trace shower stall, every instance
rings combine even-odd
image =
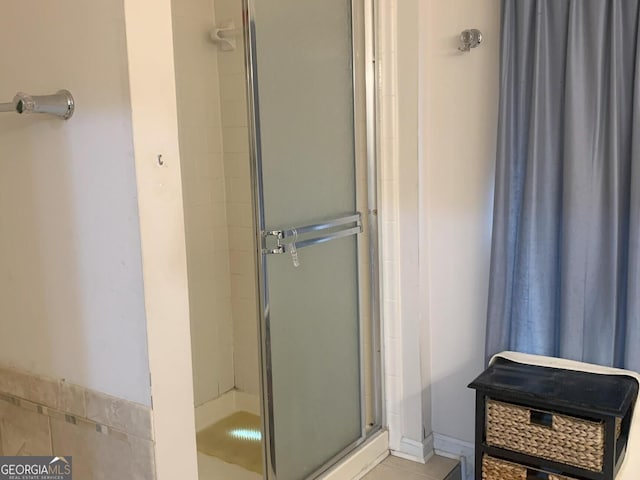
[[[269,2],[249,0],[174,0],[172,7],[178,116],[189,289],[194,391],[200,480],[219,478],[297,480],[318,477],[381,430],[383,421],[378,303],[378,274],[373,47],[373,2],[365,0],[280,0]]]

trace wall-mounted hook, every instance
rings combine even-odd
[[[458,48],[461,52],[469,52],[471,48],[476,48],[482,41],[482,33],[477,29],[468,29],[461,32],[460,37],[460,44]]]
[[[233,21],[231,21],[220,27],[215,27],[209,31],[209,36],[211,41],[217,44],[222,51],[233,51],[236,47],[236,37],[238,32]]]

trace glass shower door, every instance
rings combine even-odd
[[[364,436],[362,404],[361,339],[359,322],[357,236],[362,231],[360,214],[356,210],[356,186],[354,126],[354,82],[351,2],[343,0],[249,0],[249,34],[255,168],[259,227],[261,231],[261,297],[263,312],[262,341],[265,366],[263,374],[268,458],[268,476],[280,480],[301,480],[317,473],[333,459]]]

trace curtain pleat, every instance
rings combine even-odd
[[[640,80],[638,74],[638,24],[639,4],[638,0],[503,0],[500,96],[493,231],[486,345],[487,356],[505,350],[556,356],[640,371],[640,163]]]

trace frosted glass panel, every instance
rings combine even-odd
[[[289,255],[273,255],[268,258],[269,305],[270,309],[273,408],[276,472],[277,480],[301,480],[316,470],[350,444],[361,436],[359,359],[359,344],[356,266],[355,262],[356,244],[354,236],[299,250],[300,266],[295,269]]]
[[[335,217],[355,211],[354,139],[353,126],[353,85],[350,2],[343,0],[255,0],[254,5],[261,150],[263,166],[265,224],[271,227],[297,225],[313,220]]]
[[[257,97],[261,170],[261,190],[264,226],[267,230],[302,226],[356,212],[353,107],[353,82],[350,2],[343,0],[253,0],[254,69]],[[272,452],[277,480],[303,480],[362,436],[361,393],[358,303],[357,238],[351,236],[298,250],[301,265],[295,269],[290,254],[268,255],[266,259],[266,276],[269,332],[267,357],[271,372]]]

